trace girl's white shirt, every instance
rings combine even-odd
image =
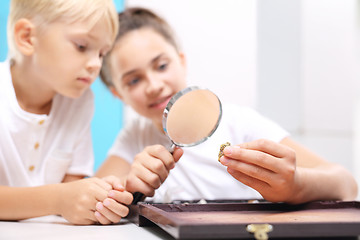
[[[87,90],[80,98],[76,99],[67,98],[58,94],[54,97],[50,114],[35,114],[24,111],[19,105],[16,97],[11,78],[9,61],[0,63],[0,134],[0,185],[19,187],[35,186],[56,183],[60,183],[66,174],[82,175],[89,176],[93,174],[93,166],[94,162],[90,126],[94,110],[94,98],[91,90]]]
[[[156,202],[170,202],[176,200],[198,200],[205,199],[209,200],[242,199],[258,199],[262,198],[258,192],[236,180],[227,172],[226,167],[218,162],[218,155],[221,143],[229,142],[234,145],[259,139],[267,139],[278,142],[289,135],[288,132],[275,123],[259,114],[255,111],[247,107],[242,107],[230,104],[223,104],[223,114],[218,128],[214,134],[206,141],[196,146],[183,148],[184,154],[174,168],[170,172],[169,176],[155,193],[154,197],[146,199]],[[137,116],[120,132],[108,154],[118,156],[132,163],[135,155],[140,152],[147,146],[156,144],[160,144],[169,147],[171,144],[169,139],[153,125],[150,120],[140,116]]]

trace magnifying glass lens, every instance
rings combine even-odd
[[[218,126],[221,116],[221,104],[217,96],[209,90],[196,88],[182,94],[178,95],[178,97],[173,103],[167,114],[166,123],[166,133],[173,143],[179,146],[192,146],[201,143],[211,136]]]

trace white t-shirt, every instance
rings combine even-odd
[[[223,199],[258,199],[262,197],[258,192],[236,180],[227,172],[226,167],[218,162],[218,155],[221,143],[229,142],[235,145],[263,138],[278,142],[289,135],[286,131],[273,122],[260,115],[250,108],[231,105],[223,105],[223,115],[218,128],[214,134],[206,141],[196,146],[183,148],[184,152],[182,157],[176,165],[170,172],[169,176],[156,192],[153,198],[146,199],[158,202],[170,202],[174,200],[189,200],[206,199],[210,200]],[[153,125],[150,120],[140,117],[138,117],[122,130],[118,136],[108,155],[116,155],[132,163],[135,155],[143,150],[145,146],[157,144],[161,144],[165,146],[170,146],[170,140]]]
[[[93,95],[91,90],[86,91],[80,98],[76,99],[67,98],[60,95],[56,95],[53,100],[50,115],[45,115],[33,114],[25,111],[20,107],[17,101],[11,78],[9,61],[0,63],[0,180],[0,185],[19,187],[36,186],[61,182],[66,174],[86,175],[87,176],[92,175],[94,162],[90,129],[90,125],[94,110],[93,103]]]

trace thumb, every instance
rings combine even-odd
[[[178,147],[176,147],[173,153],[173,156],[176,163],[179,159],[180,159],[183,154],[183,149]]]

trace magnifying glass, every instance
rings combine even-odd
[[[184,89],[177,93],[172,97],[164,110],[162,123],[164,132],[170,139],[172,144],[169,151],[173,152],[175,146],[184,147],[188,147],[197,145],[207,140],[216,130],[220,122],[222,115],[222,107],[221,102],[217,96],[212,92],[210,90],[201,88],[196,86],[192,86]]]
[[[222,105],[220,100],[212,91],[196,86],[192,86],[184,89],[177,93],[172,97],[164,110],[162,122],[164,132],[172,142],[169,150],[172,154],[176,146],[181,147],[188,147],[197,145],[207,140],[216,130],[220,122],[222,115]],[[139,192],[135,192],[133,195],[134,199],[132,204],[135,204],[145,196]]]

